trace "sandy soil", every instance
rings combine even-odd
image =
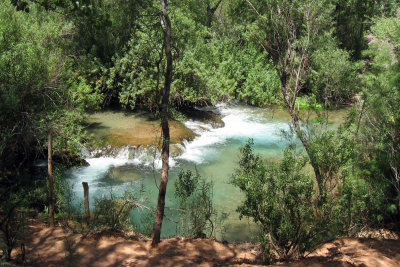
[[[163,240],[157,248],[152,249],[149,241],[140,241],[134,236],[127,236],[104,233],[100,235],[92,235],[84,238],[79,234],[68,233],[60,227],[52,229],[37,224],[29,226],[26,232],[26,264],[31,266],[145,266],[248,266],[261,265],[257,258],[258,254],[256,246],[249,244],[234,245],[230,244],[224,244],[208,239],[181,240],[177,238]],[[314,267],[331,266],[400,266],[400,240],[369,238],[345,238],[322,245],[304,259],[300,261],[289,263],[280,263],[273,266],[282,266],[301,267],[310,266]],[[20,252],[19,248],[14,254],[15,258]]]

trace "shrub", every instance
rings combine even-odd
[[[307,162],[306,157],[297,157],[292,147],[284,151],[284,159],[279,163],[266,163],[259,155],[255,155],[253,151],[253,142],[251,139],[240,151],[241,153],[239,165],[232,177],[231,183],[239,188],[245,195],[245,200],[237,209],[241,217],[245,216],[253,218],[254,222],[260,224],[262,232],[262,243],[264,251],[264,256],[272,259],[274,254],[280,258],[287,259],[303,255],[306,250],[313,246],[314,234],[316,230],[318,220],[314,220],[313,203],[313,181],[309,175],[304,174],[303,170]]]
[[[132,225],[130,215],[131,210],[135,207],[135,198],[132,193],[126,192],[121,196],[116,195],[113,191],[109,191],[109,195],[102,195],[94,200],[95,206],[94,210],[93,215],[92,227],[96,229],[118,231],[132,228]]]
[[[213,195],[213,184],[200,177],[197,169],[195,173],[189,170],[186,171],[182,170],[179,174],[175,184],[175,197],[178,201],[179,208],[183,211],[181,220],[182,222],[181,229],[182,235],[196,238],[204,236],[205,232],[212,234],[214,227],[212,217],[215,213],[212,201]]]

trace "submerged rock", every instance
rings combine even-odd
[[[181,144],[172,144],[170,147],[170,155],[173,157],[179,156],[185,151],[185,147]]]
[[[138,172],[137,172],[135,168],[131,166],[119,166],[117,167],[111,167],[108,172],[110,178],[111,178],[117,181],[124,182],[129,182],[137,180],[141,178],[143,176]]]
[[[221,128],[225,126],[225,124],[221,117],[221,115],[218,110],[214,107],[212,106],[208,106],[210,107],[195,108],[187,109],[183,111],[182,111],[187,117],[191,119],[200,121],[206,124],[210,124],[213,128]]]
[[[87,166],[89,165],[87,161],[80,155],[73,150],[72,148],[68,147],[64,148],[62,148],[58,153],[53,156],[53,161],[58,162],[62,164],[68,168],[70,167],[79,166]]]
[[[90,151],[83,145],[79,143],[77,144],[78,146],[80,151],[80,155],[82,159],[84,159],[90,157]]]

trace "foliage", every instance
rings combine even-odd
[[[11,259],[11,252],[19,243],[23,243],[24,233],[24,229],[27,223],[26,216],[24,211],[19,209],[19,200],[17,195],[14,196],[6,201],[3,201],[0,206],[1,211],[0,218],[0,240],[3,244],[1,248],[7,262]]]
[[[30,161],[45,153],[48,132],[52,130],[57,137],[54,145],[56,157],[67,162],[78,154],[77,144],[82,141],[83,132],[81,124],[83,107],[93,105],[99,99],[94,95],[90,95],[92,91],[83,86],[83,82],[68,90],[67,85],[71,75],[70,64],[64,53],[71,41],[68,34],[72,26],[58,13],[48,13],[42,7],[35,5],[27,5],[31,8],[29,13],[16,11],[7,1],[0,12],[0,47],[2,51],[0,59],[0,103],[0,122],[2,126],[0,132],[2,143],[0,149],[1,162],[0,169],[2,174],[1,183],[8,183],[19,178],[18,169],[26,168]]]
[[[232,177],[231,183],[239,188],[245,195],[245,200],[238,208],[241,217],[244,216],[251,217],[255,222],[260,224],[263,235],[264,254],[273,256],[275,252],[280,257],[286,259],[300,256],[314,245],[313,239],[317,232],[316,226],[319,219],[316,218],[313,209],[313,181],[310,176],[304,173],[304,169],[307,159],[303,157],[298,157],[292,149],[286,149],[284,153],[284,157],[281,163],[265,163],[260,156],[254,154],[252,147],[253,143],[251,139],[241,150],[239,165]]]
[[[364,227],[367,226],[377,227],[381,226],[384,218],[388,218],[391,212],[389,211],[391,205],[388,206],[386,193],[388,188],[388,184],[378,180],[373,180],[365,177],[365,173],[360,172],[358,168],[355,168],[356,172],[345,174],[343,181],[338,185],[337,192],[332,200],[335,204],[332,209],[332,221],[331,228],[334,229],[343,235],[354,235]]]
[[[16,162],[22,163],[34,153],[40,146],[42,139],[41,132],[46,131],[43,119],[53,109],[59,105],[61,100],[59,96],[63,96],[64,92],[60,90],[58,82],[62,71],[62,56],[60,50],[59,43],[63,41],[62,34],[69,26],[68,24],[63,25],[57,15],[52,14],[47,16],[38,8],[32,9],[30,14],[17,12],[6,2],[0,12],[0,48],[2,52],[0,58],[0,109],[1,113],[0,117],[2,145],[0,151],[2,168],[11,166]]]
[[[82,111],[87,110],[93,110],[97,109],[99,105],[102,101],[102,95],[95,91],[93,93],[93,88],[89,85],[84,77],[78,76],[77,80],[71,79],[69,86],[71,100],[74,104],[77,109],[81,109]]]
[[[133,226],[131,222],[130,213],[134,206],[135,197],[133,193],[126,191],[121,197],[112,191],[110,191],[108,195],[102,195],[95,198],[94,203],[93,219],[91,225],[94,229],[118,231],[122,230],[131,229]]]
[[[67,115],[75,112],[70,105],[68,92],[62,83],[68,78],[68,72],[65,68],[65,62],[64,48],[68,45],[69,41],[65,33],[71,29],[71,23],[64,22],[60,14],[53,13],[47,14],[43,7],[29,4],[30,12],[19,12],[7,1],[2,6],[0,13],[0,48],[2,52],[0,56],[0,122],[2,126],[0,132],[2,144],[0,150],[0,183],[1,191],[0,202],[8,203],[15,195],[19,197],[14,209],[35,207],[42,211],[48,200],[45,180],[35,177],[32,162],[45,153],[48,133],[53,131],[64,137],[68,127],[63,127],[70,122]],[[62,155],[73,145],[73,141],[63,143],[61,138],[55,143],[56,155]],[[79,134],[79,127],[75,124],[69,126],[71,140]],[[59,201],[64,192],[58,192]],[[35,196],[29,200],[27,196]],[[61,202],[58,206],[61,210]]]
[[[212,93],[220,96],[215,100],[224,99],[235,99],[251,105],[260,106],[265,106],[280,102],[278,95],[279,89],[279,81],[270,61],[266,60],[265,55],[259,53],[258,49],[251,44],[237,48],[237,44],[224,41],[223,46],[219,44],[214,44],[219,51],[219,55],[214,56],[214,60],[218,60],[215,64],[215,68],[211,69],[205,67],[210,70],[207,74],[208,80],[207,82],[208,88],[212,88],[218,93]]]
[[[342,127],[337,132],[333,131],[319,129],[319,133],[311,133],[311,143],[310,156],[317,164],[322,177],[322,188],[324,192],[320,192],[320,195],[333,194],[335,189],[338,184],[341,184],[343,177],[347,170],[349,161],[354,158],[354,143],[351,135],[344,131]]]
[[[376,20],[371,29],[371,33],[375,39],[370,42],[366,55],[370,58],[370,62],[369,69],[364,78],[365,87],[363,92],[365,99],[363,104],[364,108],[363,112],[360,116],[360,137],[364,142],[363,150],[370,179],[373,177],[380,180],[385,180],[391,183],[392,192],[387,192],[392,202],[397,202],[397,214],[400,209],[400,143],[399,138],[400,130],[399,123],[400,105],[399,84],[400,80],[399,71],[400,67],[399,60],[400,34],[400,21],[395,18],[384,18]]]
[[[356,151],[359,149],[349,128],[342,125],[337,131],[319,129],[319,133],[315,132],[312,133],[310,155],[318,165],[322,178],[320,190],[321,191],[317,199],[317,204],[321,207],[320,216],[324,222],[327,232],[329,233],[328,238],[334,238],[335,236],[354,234],[359,230],[362,225],[367,225],[372,224],[377,221],[371,216],[367,216],[368,213],[376,215],[382,214],[381,208],[384,206],[384,197],[385,185],[372,180],[365,179],[361,173],[360,158]]]
[[[360,80],[359,82],[358,72],[361,66],[358,62],[351,62],[349,53],[348,52],[337,47],[335,40],[332,40],[328,37],[325,44],[315,50],[311,57],[311,63],[310,86],[312,91],[320,102],[324,103],[325,107],[329,107],[331,104],[344,103],[352,100],[353,96],[359,92]]]
[[[263,54],[251,44],[245,45],[239,44],[230,36],[223,33],[219,38],[206,26],[197,20],[197,14],[191,14],[193,7],[185,5],[172,8],[172,19],[174,34],[174,51],[175,56],[174,77],[171,90],[171,102],[179,107],[189,103],[215,103],[221,100],[237,99],[253,105],[263,106],[269,104],[278,102],[277,98],[278,82],[276,75],[272,67]],[[134,33],[122,55],[115,58],[113,67],[103,70],[108,78],[100,86],[107,104],[119,102],[123,107],[133,109],[138,105],[157,112],[159,101],[159,89],[163,82],[163,76],[165,61],[162,48],[162,37],[158,23],[153,17],[147,17],[141,23],[142,27]],[[206,12],[205,7],[198,12]]]
[[[212,233],[214,229],[212,218],[215,212],[212,201],[213,195],[213,186],[212,182],[209,182],[202,178],[197,171],[194,173],[189,170],[181,170],[175,183],[175,197],[178,201],[178,205],[181,210],[183,210],[181,221],[182,221],[181,229],[182,235],[198,238],[204,236],[206,232]]]
[[[154,44],[162,44],[162,37],[161,32],[157,30],[158,24],[154,25],[143,22],[142,28],[137,30],[128,43],[122,55],[114,59],[114,66],[108,69],[103,69],[107,78],[100,86],[105,98],[106,103],[118,102],[125,108],[135,109],[136,104],[142,104],[150,110],[156,108],[159,103],[159,88],[163,83],[163,76],[161,70],[163,66],[162,55],[162,45],[157,45],[155,49]]]
[[[186,171],[186,173],[183,169],[178,175],[178,179],[175,183],[175,196],[180,199],[184,201],[186,201],[194,192],[196,188],[200,178],[199,174],[197,170],[196,171],[195,175],[189,170]]]
[[[296,256],[320,241],[342,234],[351,234],[364,224],[388,222],[399,217],[400,205],[400,62],[400,21],[395,16],[400,2],[383,0],[295,0],[291,1],[273,0],[230,1],[208,0],[175,0],[170,3],[170,13],[173,26],[174,73],[170,99],[173,117],[179,117],[181,108],[234,100],[257,106],[285,103],[298,123],[293,125],[302,140],[311,164],[321,175],[318,185],[312,183],[306,172],[308,162],[288,148],[281,163],[266,163],[252,151],[250,142],[242,150],[242,157],[232,182],[245,192],[247,201],[239,209],[242,215],[251,217],[263,226],[265,251],[275,250],[284,257]],[[0,204],[11,205],[14,210],[31,207],[44,211],[48,200],[45,173],[34,179],[30,162],[46,154],[47,133],[52,130],[54,136],[55,160],[66,166],[81,164],[78,154],[81,144],[91,141],[84,130],[85,111],[110,106],[132,109],[144,108],[158,115],[166,62],[157,1],[93,0],[4,0],[0,13]],[[191,236],[199,236],[213,227],[212,185],[197,174],[187,170],[179,175],[175,194],[187,223],[181,230]],[[97,201],[95,226],[119,229],[129,226],[129,211],[132,207],[133,195],[121,197],[111,192],[109,196],[100,197]],[[327,131],[328,116],[323,115],[323,109],[347,103],[356,103],[352,121],[338,131]],[[55,171],[57,209],[58,215],[67,218],[71,212],[71,191],[60,169]],[[316,126],[300,118],[299,109],[311,109],[317,113]],[[15,213],[9,222],[21,221]],[[317,186],[321,194],[313,194]]]
[[[360,59],[362,55],[362,51],[367,48],[367,43],[364,37],[365,34],[369,29],[372,24],[372,19],[378,15],[394,15],[400,3],[398,0],[391,1],[379,0],[378,1],[372,0],[339,0],[335,2],[336,8],[334,15],[336,23],[336,35],[340,42],[342,47],[349,51],[353,59]]]
[[[43,168],[38,168],[39,170],[34,173],[34,177],[39,177],[32,181],[30,186],[28,185],[23,195],[20,199],[22,207],[35,209],[40,212],[46,209],[48,205],[49,194],[48,189],[47,169]],[[65,216],[74,212],[74,206],[72,202],[75,197],[71,186],[70,181],[65,178],[65,168],[60,164],[56,164],[53,169],[54,183],[55,198],[56,202],[55,211],[59,216]]]
[[[381,210],[391,207],[386,205],[385,198],[386,184],[363,178],[357,156],[354,152],[356,147],[351,135],[341,127],[337,132],[329,131],[323,131],[312,138],[310,155],[316,158],[322,176],[321,191],[318,195],[314,193],[315,184],[309,175],[306,166],[308,158],[297,155],[293,144],[285,150],[283,159],[279,162],[266,162],[258,155],[254,154],[252,139],[242,148],[238,167],[232,177],[231,183],[240,188],[245,195],[245,199],[238,209],[240,216],[250,217],[259,224],[263,233],[262,239],[264,248],[264,256],[270,259],[277,255],[280,259],[287,259],[301,256],[315,245],[342,235],[353,235],[363,226],[377,222],[387,211]]]
[[[313,110],[317,112],[317,114],[322,111],[324,110],[324,106],[318,102],[317,102],[316,98],[314,94],[310,94],[312,95],[299,96],[296,100],[296,106],[298,110],[304,109],[305,110]],[[315,120],[320,120],[323,118],[318,118],[322,116],[318,116]]]

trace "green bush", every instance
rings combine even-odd
[[[313,185],[313,181],[310,176],[304,173],[304,168],[307,162],[306,157],[297,157],[292,147],[284,151],[284,159],[279,163],[266,163],[259,155],[255,155],[252,148],[253,144],[251,139],[245,146],[241,148],[241,154],[238,167],[232,177],[231,183],[239,188],[245,195],[245,200],[238,208],[241,217],[246,216],[251,218],[260,225],[262,232],[262,243],[264,251],[264,256],[270,259],[276,254],[283,259],[294,258],[300,256],[314,245],[314,239],[319,220],[316,220],[313,208],[313,198],[314,194]]]
[[[0,132],[1,143],[0,148],[0,168],[9,168],[14,164],[19,164],[30,157],[36,152],[40,150],[44,132],[47,137],[47,129],[43,122],[57,106],[59,109],[66,100],[64,88],[60,86],[64,64],[64,58],[60,44],[66,43],[61,34],[71,28],[68,23],[62,22],[58,14],[44,12],[41,8],[32,5],[29,13],[16,11],[9,1],[3,1],[0,13],[0,122],[2,126]]]
[[[134,204],[135,198],[133,194],[129,192],[125,192],[122,196],[118,196],[117,194],[110,190],[109,195],[102,195],[99,197],[95,198],[94,203],[93,219],[90,226],[96,230],[106,230],[119,231],[128,229],[132,229],[133,226],[131,222],[130,212],[134,208]]]
[[[38,169],[38,173],[34,173],[35,180],[28,184],[25,184],[23,188],[19,188],[21,196],[19,200],[22,207],[30,209],[34,209],[40,212],[47,210],[49,196],[48,187],[47,169]],[[72,204],[75,196],[72,189],[72,186],[69,180],[65,178],[65,167],[55,163],[53,171],[56,206],[55,207],[56,217],[63,219],[68,219],[78,212],[76,205]]]
[[[182,212],[181,223],[182,221],[181,230],[181,234],[185,236],[198,238],[204,236],[206,232],[211,234],[214,230],[214,225],[212,219],[212,217],[215,213],[212,201],[213,195],[213,186],[212,182],[209,182],[202,178],[197,171],[194,173],[188,169],[187,171],[181,170],[175,183],[175,196],[178,201],[178,205]]]
[[[360,83],[359,72],[363,63],[357,62],[352,62],[350,59],[350,53],[337,47],[336,41],[331,37],[327,36],[325,44],[312,53],[310,60],[311,62],[311,67],[309,83],[311,91],[315,95],[318,102],[323,103],[325,108],[327,108],[332,105],[334,106],[342,104],[347,102],[351,102],[353,97],[360,91]]]

